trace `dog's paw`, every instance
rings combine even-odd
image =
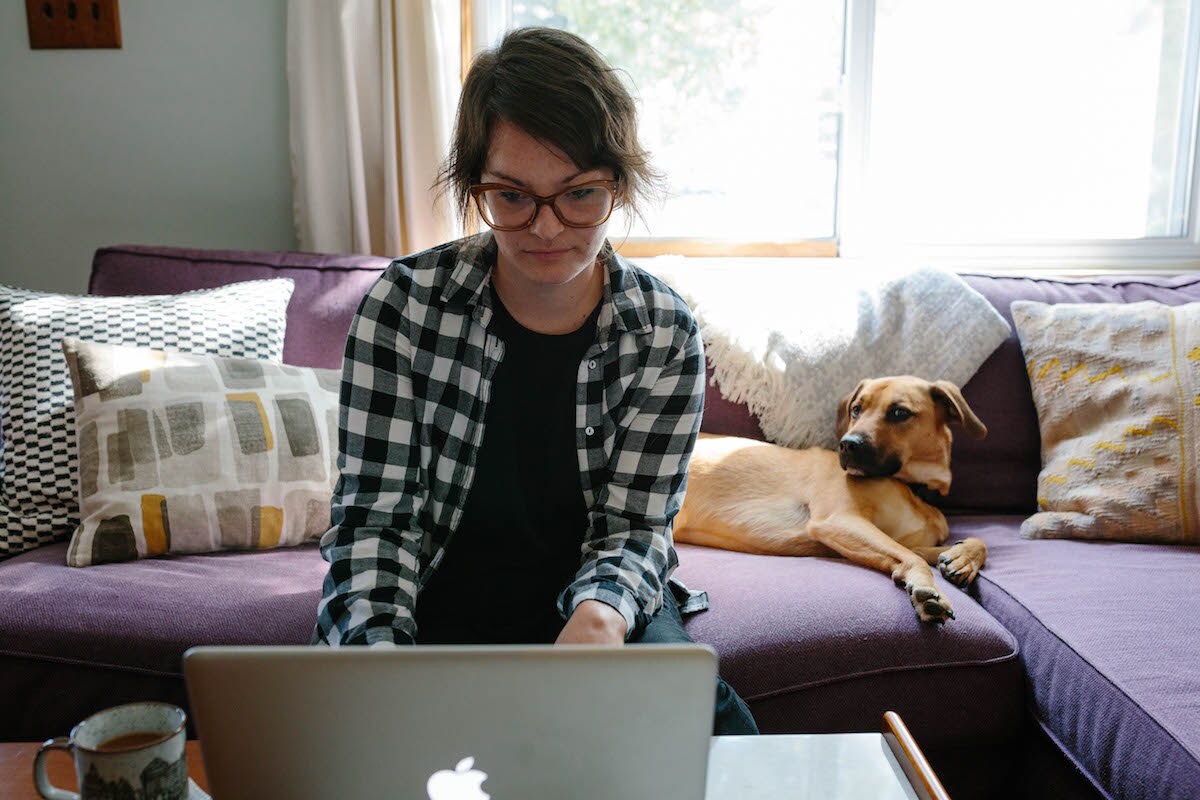
[[[950,619],[955,619],[955,615],[949,602],[934,589],[925,587],[916,588],[909,585],[907,589],[913,606],[918,618],[922,623],[943,624]]]
[[[964,588],[974,581],[985,562],[987,550],[985,544],[977,538],[969,538],[954,545],[939,555],[937,565],[940,572],[950,581],[960,588]]]
[[[900,564],[892,574],[895,584],[906,591],[920,621],[924,623],[941,624],[956,617],[950,604],[937,590],[930,567],[922,560],[916,559],[905,563]]]

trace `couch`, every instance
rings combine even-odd
[[[990,548],[988,565],[966,593],[938,578],[958,617],[940,628],[918,624],[907,598],[887,577],[839,559],[765,557],[680,545],[679,577],[709,592],[711,609],[687,619],[689,634],[718,651],[722,673],[749,703],[764,733],[877,730],[884,710],[899,711],[954,797],[1200,798],[1200,548],[1020,539],[1019,523],[1033,511],[1040,454],[1038,423],[1019,343],[1013,333],[964,388],[964,396],[991,431],[985,440],[955,439],[953,489],[940,503],[948,514],[952,539],[978,535]],[[325,566],[314,544],[268,551],[181,556],[73,569],[65,566],[65,543],[58,542],[0,562],[0,740],[38,740],[60,734],[93,710],[132,699],[160,699],[187,706],[180,661],[184,649],[199,644],[297,644],[309,640]],[[297,286],[290,307],[283,360],[296,365],[338,367],[345,333],[358,302],[388,261],[377,257],[198,250],[127,245],[103,248],[96,252],[88,291],[102,295],[170,293],[263,277],[291,277]],[[1174,304],[1200,300],[1200,276],[1075,280],[966,274],[963,278],[1011,321],[1008,304],[1019,298],[1051,302],[1125,302],[1148,299]],[[703,429],[712,432],[763,437],[747,407],[728,401],[710,380]]]

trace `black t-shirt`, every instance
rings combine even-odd
[[[504,356],[493,377],[475,473],[462,518],[447,547],[442,563],[418,596],[415,609],[419,643],[502,643],[551,641],[563,623],[556,606],[557,597],[578,572],[587,517],[580,479],[576,393],[581,360],[594,340],[599,306],[579,330],[563,335],[538,334],[521,326],[492,292],[493,320],[489,329],[504,341]]]

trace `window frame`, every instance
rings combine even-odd
[[[1178,175],[1187,185],[1185,232],[1182,236],[1111,240],[1060,239],[1035,241],[952,243],[933,241],[896,242],[876,241],[863,227],[862,201],[870,136],[871,82],[875,26],[876,0],[845,0],[845,31],[843,45],[842,95],[833,237],[790,241],[771,241],[609,236],[617,250],[628,257],[679,255],[690,257],[837,258],[900,258],[952,263],[958,269],[1045,271],[1069,269],[1084,271],[1131,270],[1182,272],[1200,269],[1200,0],[1187,0],[1189,7],[1183,95],[1192,99],[1191,131],[1183,131],[1186,167]],[[460,46],[463,78],[479,43],[491,41],[495,32],[505,29],[510,0],[460,0]]]

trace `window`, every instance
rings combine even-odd
[[[891,0],[876,2],[865,224],[879,238],[942,241],[995,241],[1053,239],[1125,239],[1184,236],[1190,160],[1195,115],[1195,59],[1186,46],[1188,4],[1183,0]],[[1190,68],[1192,85],[1184,86]]]
[[[715,255],[746,242],[759,254],[803,253],[803,243],[826,243],[848,255],[914,247],[922,253],[1019,253],[1114,262],[1134,255],[1194,266],[1200,263],[1200,225],[1197,221],[1197,111],[1200,94],[1200,0],[675,0],[463,0],[489,19],[484,41],[496,41],[507,27],[535,24],[561,27],[580,34],[626,72],[640,102],[643,137],[669,181],[667,203],[648,214],[648,226],[628,223],[633,240],[706,241]]]

